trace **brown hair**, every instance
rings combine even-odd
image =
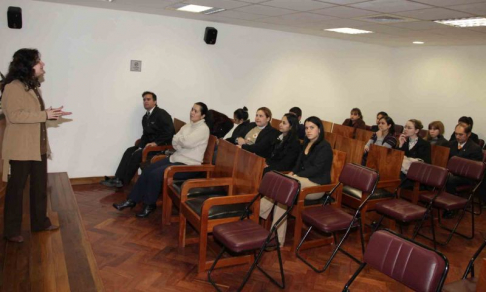
[[[256,111],[263,111],[266,117],[271,119],[270,120],[272,119],[272,114],[271,110],[266,107],[261,107]]]
[[[444,135],[445,129],[444,124],[440,121],[434,121],[428,124],[428,130],[434,129],[438,129],[439,131],[439,135],[442,136]],[[425,141],[426,140],[431,140],[431,138],[429,132],[427,132]]]
[[[421,130],[423,129],[423,125],[421,121],[416,119],[410,119],[409,121],[413,124],[415,129]]]
[[[350,113],[352,113],[350,114],[354,113],[358,114],[359,118],[362,119],[363,119],[363,116],[361,110],[358,108],[353,108]]]

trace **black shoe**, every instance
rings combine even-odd
[[[156,207],[156,205],[148,205],[144,204],[144,206],[141,212],[136,214],[136,217],[140,218],[144,218],[148,217],[149,214],[155,211]]]
[[[109,177],[105,176],[105,180],[101,181],[100,183],[105,186],[110,187],[114,187],[119,188],[123,187],[123,185],[122,181],[118,178],[115,177],[111,179]]]
[[[113,182],[113,186],[117,188],[121,188],[123,187],[123,183],[120,179],[116,178]]]
[[[114,203],[113,206],[115,208],[120,211],[128,207],[132,208],[131,209],[136,206],[136,202],[133,201],[129,199],[127,199],[127,200],[118,204]]]

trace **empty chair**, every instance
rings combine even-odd
[[[324,272],[329,266],[338,251],[342,252],[358,263],[362,263],[358,259],[342,249],[341,246],[348,236],[352,228],[358,228],[360,233],[362,251],[364,254],[364,242],[362,228],[361,211],[370,198],[373,196],[379,176],[377,172],[371,169],[355,164],[346,164],[343,169],[339,178],[339,182],[328,195],[323,205],[318,207],[305,209],[302,213],[302,220],[309,228],[297,248],[296,256],[318,273]],[[300,249],[305,240],[313,228],[329,234],[333,234],[336,243],[337,241],[336,232],[345,231],[344,235],[335,248],[327,262],[322,269],[318,269],[311,264],[300,255]],[[332,194],[341,184],[349,186],[369,195],[367,197],[355,212],[354,216],[328,203]]]
[[[442,254],[418,243],[402,237],[395,233],[388,230],[381,230],[374,233],[371,237],[365,253],[363,262],[344,287],[343,292],[350,291],[349,287],[366,265],[370,266],[412,289],[420,292],[441,291],[443,284],[448,272],[449,266],[447,258]]]
[[[239,221],[222,224],[218,225],[213,228],[213,235],[215,239],[223,245],[223,247],[208,272],[208,281],[215,287],[217,291],[220,291],[214,282],[211,278],[211,274],[220,259],[227,250],[233,253],[239,253],[253,251],[257,253],[255,259],[238,289],[240,292],[256,267],[275,284],[281,288],[285,288],[285,284],[284,273],[280,250],[280,244],[278,240],[277,227],[287,216],[293,207],[300,189],[300,185],[299,181],[279,173],[273,171],[265,174],[258,190],[259,192],[246,209],[246,214],[241,217]],[[250,215],[252,205],[263,196],[274,202],[273,209],[278,203],[287,206],[287,211],[279,218],[270,231],[267,230],[252,220],[246,220]],[[266,247],[270,245],[276,247],[279,263],[281,278],[281,283],[279,283],[263,270],[258,264]]]
[[[420,201],[427,203],[433,202],[433,207],[440,210],[453,211],[462,211],[457,220],[455,226],[451,229],[441,224],[441,217],[438,215],[439,222],[439,226],[444,229],[450,231],[450,234],[445,242],[437,242],[440,244],[444,245],[448,244],[454,234],[457,234],[465,238],[470,239],[474,238],[474,214],[472,208],[472,199],[474,194],[481,183],[484,175],[485,165],[482,161],[475,161],[455,156],[449,160],[447,168],[451,174],[469,179],[477,182],[473,189],[464,197],[451,194],[444,191],[439,194],[436,199],[434,194],[428,193],[420,195]],[[457,228],[468,210],[471,214],[471,235],[467,235],[457,232]]]
[[[398,192],[394,192],[396,197],[397,198],[380,202],[375,205],[375,209],[377,213],[382,215],[378,222],[376,229],[378,229],[384,217],[392,218],[400,223],[407,223],[417,221],[418,223],[412,237],[414,239],[419,231],[427,215],[429,215],[431,222],[431,228],[434,240],[435,236],[433,215],[430,211],[434,200],[443,189],[447,180],[448,172],[446,168],[418,162],[413,162],[407,174],[407,179],[428,187],[432,187],[435,195],[430,203],[428,203],[426,207],[423,207],[402,199],[398,197]],[[402,231],[402,225],[400,224],[400,231]],[[435,244],[435,239],[434,241],[434,248],[436,248]]]

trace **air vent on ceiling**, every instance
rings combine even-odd
[[[384,15],[377,15],[358,18],[360,20],[377,23],[394,23],[405,22],[416,21],[415,19],[403,17],[392,15],[382,14]]]

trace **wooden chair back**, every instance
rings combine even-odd
[[[220,139],[218,144],[217,157],[214,170],[211,177],[232,177],[234,173],[237,155],[238,155],[241,149],[237,147],[233,144],[223,139]]]
[[[324,131],[330,133],[332,132],[333,126],[334,124],[333,123],[328,121],[322,120],[323,128],[324,126]]]
[[[205,151],[202,164],[212,164],[212,162],[215,150],[216,143],[217,141],[217,137],[213,135],[210,135],[208,141],[207,147]]]
[[[433,165],[440,166],[446,168],[449,158],[450,148],[448,147],[441,146],[435,145],[431,145],[431,164]]]
[[[325,132],[324,134],[325,138],[326,141],[330,144],[333,149],[335,148],[336,141],[338,137],[338,135],[334,133],[329,132]]]
[[[396,124],[395,125],[395,135],[399,135],[398,136],[403,133],[404,126]]]
[[[279,125],[281,121],[281,120],[273,118],[272,118],[271,122],[271,126],[276,129],[279,130]]]
[[[382,146],[375,145],[371,145],[370,150],[368,154],[366,166],[370,168],[374,169],[378,171],[380,175],[380,180],[394,180],[399,179],[404,155],[404,152],[399,150],[387,148]]]
[[[233,195],[244,194],[258,193],[258,188],[262,179],[263,174],[263,170],[265,166],[265,159],[253,153],[241,149],[238,154],[236,160],[236,164],[233,179],[234,177],[234,184]]]
[[[355,135],[355,139],[358,140],[363,141],[367,143],[369,141],[373,134],[373,132],[366,130],[360,129],[356,129]]]
[[[366,144],[366,142],[346,137],[340,136],[338,134],[335,145],[335,149],[342,151],[346,153],[346,163],[355,163],[361,165],[362,160],[364,152],[364,147]],[[349,127],[347,128],[354,129]]]
[[[332,129],[332,133],[333,133],[349,138],[353,138],[355,130],[355,128],[341,125],[337,124],[334,124]]]
[[[429,131],[425,129],[421,129],[418,134],[418,136],[424,139],[425,139],[426,136],[428,132]]]
[[[339,150],[333,149],[333,159],[331,171],[331,184],[337,184],[339,181],[339,177],[345,164],[346,164],[346,158],[347,154],[344,152]]]
[[[178,133],[179,131],[186,123],[176,118],[174,118],[174,123],[175,133]]]

